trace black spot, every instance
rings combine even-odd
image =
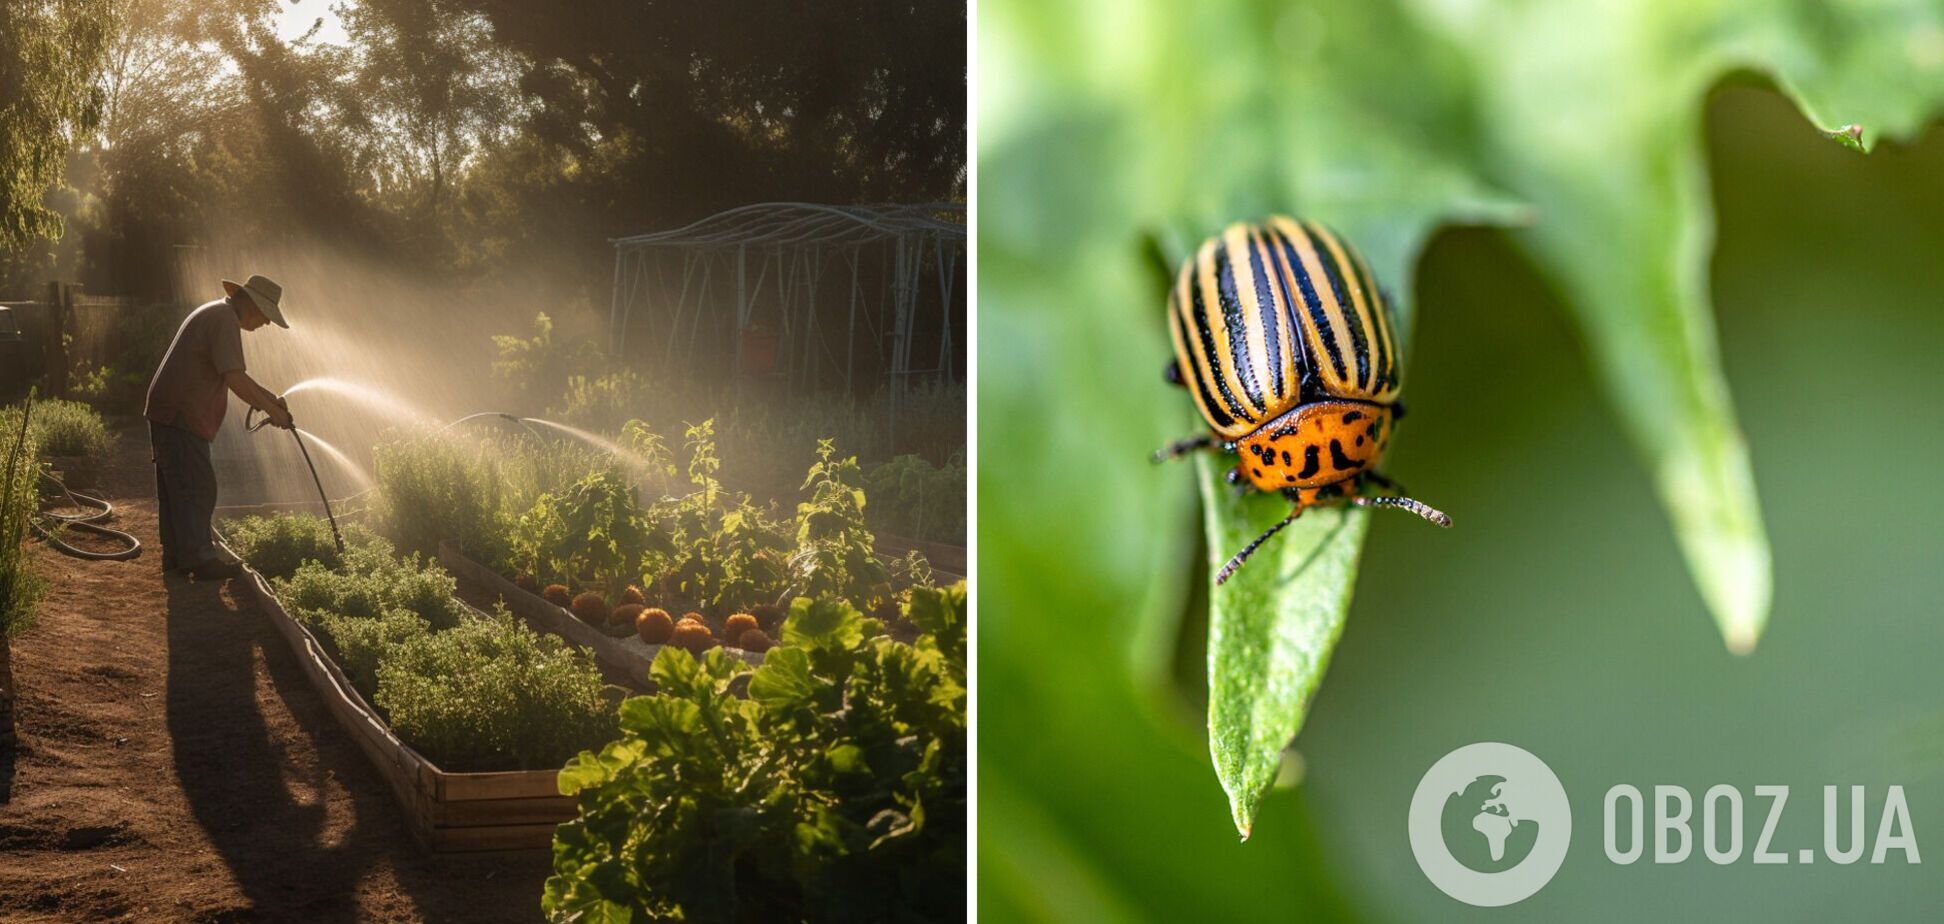
[[[1375,421],[1366,428],[1365,433],[1368,436],[1375,438],[1377,434],[1378,425]]]
[[[1287,466],[1292,464],[1291,456],[1287,450],[1282,450],[1280,454],[1283,466]]]
[[[1262,470],[1258,467],[1253,470],[1253,474],[1259,478],[1262,474]]]
[[[1285,482],[1292,483],[1296,480],[1294,475],[1285,474]]]
[[[1351,424],[1365,416],[1359,411],[1352,411],[1342,415],[1342,423],[1347,425]]]
[[[1331,462],[1333,468],[1339,471],[1351,470],[1357,464],[1345,456],[1342,452],[1340,441],[1333,439],[1330,444]]]
[[[1364,445],[1366,438],[1361,435],[1356,438],[1356,443],[1355,445],[1360,447]]]
[[[1304,467],[1298,474],[1298,478],[1307,479],[1313,476],[1320,470],[1319,453],[1318,447],[1314,445],[1306,446]]]

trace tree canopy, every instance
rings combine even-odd
[[[104,94],[96,81],[115,21],[113,0],[25,0],[0,4],[0,251],[21,248],[36,238],[57,238],[63,231],[62,217],[43,202],[45,193],[62,179],[67,150],[76,134],[93,129],[100,116]]]
[[[45,189],[69,148],[76,194],[66,211],[82,225],[80,255],[71,272],[99,291],[164,294],[174,244],[228,238],[286,240],[304,236],[425,270],[483,280],[515,271],[592,291],[605,285],[606,237],[686,222],[732,205],[775,199],[839,202],[960,197],[965,183],[965,20],[962,2],[858,0],[813,4],[760,0],[734,8],[669,0],[596,0],[566,5],[489,0],[351,0],[335,7],[345,39],[278,36],[276,0],[63,0],[28,6],[54,11],[96,6],[119,12],[119,27],[97,27],[97,68],[69,58],[52,67],[67,80],[35,118],[75,128],[36,160],[35,189]],[[52,275],[58,267],[18,255],[0,266],[0,284]]]

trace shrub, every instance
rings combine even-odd
[[[962,458],[955,456],[943,466],[936,466],[921,456],[908,453],[871,468],[864,474],[863,483],[870,501],[868,522],[876,531],[932,541],[957,544],[965,544],[967,470]]]
[[[570,610],[577,619],[591,626],[601,626],[607,622],[611,614],[605,599],[598,592],[588,591],[575,596],[571,601]]]
[[[645,642],[657,645],[667,643],[673,635],[674,623],[666,610],[655,608],[643,609],[636,619],[635,625],[638,636]]]
[[[617,432],[641,404],[648,387],[647,382],[630,369],[594,376],[578,374],[568,376],[561,401],[548,409],[548,416],[575,426],[611,433]]]
[[[685,618],[676,625],[666,644],[687,650],[693,654],[699,655],[711,648],[716,647],[718,643],[708,626],[700,621]]]
[[[498,453],[482,452],[479,447],[448,434],[427,432],[381,445],[374,450],[381,523],[402,549],[432,554],[441,540],[450,541],[476,559],[497,567],[507,560],[509,551],[506,539],[510,525]]]
[[[406,640],[378,664],[375,705],[384,710],[395,731],[443,769],[462,771],[488,771],[557,766],[579,750],[615,736],[615,712],[604,697],[602,680],[590,657],[536,632],[502,612],[490,618],[470,620],[451,629]]]
[[[345,563],[338,552],[328,519],[308,514],[277,514],[269,516],[253,516],[227,522],[223,526],[223,532],[233,550],[259,572],[270,578],[289,578],[306,562],[318,562],[328,569],[337,569]],[[343,529],[347,552],[361,551],[388,559],[393,551],[389,543],[359,526],[347,525]]]
[[[0,640],[25,630],[32,621],[35,605],[43,588],[43,582],[31,569],[25,541],[29,527],[29,519],[38,507],[37,465],[30,432],[33,419],[40,407],[30,399],[25,412],[0,414]]]
[[[316,622],[337,651],[337,662],[360,693],[369,701],[374,697],[377,683],[377,669],[381,659],[400,645],[429,633],[430,626],[416,614],[405,610],[391,610],[375,618],[334,614],[318,615]]]
[[[492,364],[492,374],[495,380],[507,387],[524,412],[537,412],[547,396],[555,394],[572,373],[593,365],[599,350],[591,341],[579,338],[556,337],[552,320],[546,313],[537,313],[532,327],[532,337],[524,338],[514,335],[496,335],[492,337],[497,357]]]
[[[110,442],[110,436],[101,415],[87,405],[80,402],[57,399],[48,399],[36,403],[33,410],[33,427],[43,455],[56,456],[97,456],[106,450]]]
[[[758,629],[758,624],[754,616],[749,614],[740,613],[729,616],[724,622],[722,637],[732,644],[736,644],[746,632]]]
[[[569,588],[561,584],[550,584],[542,592],[542,597],[547,601],[563,608],[571,607],[572,597]]]
[[[619,707],[621,739],[575,758],[560,774],[561,791],[576,795],[581,815],[558,829],[542,907],[552,920],[956,920],[964,915],[967,767],[965,693],[965,592],[963,584],[949,590],[915,590],[905,616],[922,630],[911,645],[886,638],[879,626],[842,602],[797,600],[783,628],[784,643],[756,670],[723,652],[696,656],[669,645],[650,668],[658,694],[628,699]],[[732,679],[749,676],[747,701],[730,692]]]
[[[456,581],[435,566],[424,565],[416,555],[402,560],[375,553],[352,553],[352,562],[342,571],[333,571],[316,561],[306,563],[287,579],[272,580],[278,597],[305,623],[318,623],[324,614],[371,619],[396,610],[411,612],[436,630],[456,626],[467,613],[465,605],[455,598]]]

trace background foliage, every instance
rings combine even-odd
[[[62,218],[42,201],[43,192],[62,178],[68,146],[75,137],[92,129],[100,120],[103,98],[95,79],[117,23],[113,0],[29,0],[0,6],[0,216],[0,251],[12,250],[35,238],[58,238],[63,228]]]
[[[0,289],[40,283],[58,274],[104,293],[168,297],[173,246],[227,233],[239,240],[310,235],[379,262],[486,284],[518,277],[557,287],[568,298],[608,284],[606,238],[652,225],[673,227],[735,204],[767,200],[856,201],[951,199],[964,186],[964,6],[945,2],[757,3],[728,16],[704,4],[613,0],[557,5],[474,0],[361,0],[340,4],[344,41],[278,35],[278,0],[35,0],[0,13],[0,186],[8,236],[0,238]],[[50,243],[16,252],[21,230],[51,236],[60,226],[38,207],[66,157],[71,188],[56,188],[50,203],[82,227],[63,249]]]
[[[1765,95],[1731,95],[1713,131],[1729,166],[1708,170],[1703,128],[1711,89],[1756,70],[1798,97],[1814,124],[1862,123],[1861,143],[1915,131],[1938,89],[1940,20],[1927,5],[1422,4],[1133,5],[1110,19],[1088,4],[981,5],[981,422],[981,465],[982,667],[982,757],[982,908],[1024,919],[1345,915],[1345,893],[1376,916],[1448,917],[1454,909],[1419,877],[1393,821],[1429,762],[1467,740],[1514,740],[1534,748],[1569,780],[1610,782],[1613,774],[1751,779],[1780,767],[1813,781],[1833,762],[1861,775],[1938,772],[1909,754],[1943,699],[1934,683],[1887,682],[1877,669],[1925,634],[1912,607],[1932,581],[1879,566],[1921,535],[1913,518],[1872,501],[1867,484],[1805,494],[1829,444],[1874,433],[1901,453],[1938,445],[1935,427],[1910,427],[1914,345],[1936,342],[1936,322],[1897,306],[1934,301],[1935,279],[1915,256],[1937,248],[1935,188],[1915,169],[1860,161]],[[1360,517],[1318,517],[1259,568],[1256,601],[1281,610],[1228,652],[1267,654],[1307,682],[1224,692],[1245,716],[1224,777],[1238,823],[1259,811],[1254,840],[1239,849],[1208,767],[1204,663],[1205,563],[1231,554],[1228,535],[1281,516],[1274,502],[1213,509],[1201,544],[1187,471],[1147,467],[1145,452],[1198,426],[1187,401],[1159,380],[1168,352],[1141,235],[1152,228],[1176,244],[1272,209],[1324,218],[1357,241],[1418,323],[1404,397],[1413,409],[1389,467],[1459,522],[1451,534],[1376,519],[1373,560],[1355,580]],[[1781,908],[1841,884],[1817,869],[1767,891],[1737,873],[1672,878],[1648,903],[1669,910],[1703,899]],[[1562,879],[1518,911],[1542,918],[1643,906],[1620,896],[1626,878],[1570,863]],[[1771,530],[1782,575],[1817,573],[1829,588],[1784,582],[1776,637],[1742,663],[1696,631],[1710,612],[1728,643],[1746,649],[1767,622]],[[1897,384],[1867,413],[1810,396],[1841,356]],[[1842,728],[1816,744],[1764,719],[1724,742],[1721,731],[1801,707]],[[1422,267],[1416,257],[1431,230],[1450,220],[1515,222],[1517,231],[1442,237]],[[1835,546],[1818,518],[1851,502],[1851,547]],[[1316,713],[1296,760],[1278,753],[1313,694]],[[1707,295],[1747,319],[1718,340]],[[1098,658],[1070,658],[1066,638],[1115,639]],[[1922,892],[1921,876],[1883,879],[1887,903]],[[1726,398],[1731,379],[1743,403],[1750,453]],[[1764,476],[1770,528],[1756,510],[1751,467]],[[1715,213],[1745,222],[1714,248]],[[1314,684],[1342,631],[1329,684]],[[1934,511],[1936,491],[1918,490],[1909,503]],[[1865,591],[1845,571],[1885,576]],[[1295,794],[1261,788],[1305,779]]]

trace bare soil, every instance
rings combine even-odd
[[[137,420],[118,425],[116,447],[100,468],[100,490],[117,508],[117,526],[144,541],[144,555],[130,562],[88,562],[41,549],[36,566],[52,583],[35,627],[11,643],[19,744],[0,750],[0,921],[534,921],[548,864],[545,852],[433,856],[416,847],[384,783],[326,712],[286,644],[239,587],[161,574],[147,433]]]

